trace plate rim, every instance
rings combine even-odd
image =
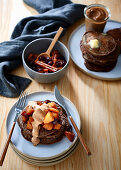
[[[65,153],[64,154],[52,159],[45,160],[41,160],[37,159],[39,160],[35,159],[29,158],[22,154],[18,152],[17,151],[11,144],[11,146],[13,150],[21,156],[24,157],[24,158],[29,160],[30,161],[34,161],[32,162],[36,161],[34,162],[38,161],[36,162],[40,163],[38,162],[43,163],[55,162],[56,160],[60,160],[61,159],[67,155],[75,149],[79,144],[79,139],[78,139],[75,144],[74,144],[72,148],[69,149],[71,150],[69,150]]]
[[[48,157],[36,157],[29,155],[25,153],[24,154],[25,155],[28,157],[34,159],[32,158],[39,160],[37,159],[45,160],[49,158],[50,159],[52,159],[63,154],[67,151],[71,149],[69,148],[72,148],[75,143],[78,139],[78,136],[76,136],[76,137],[73,144],[67,149],[65,150],[61,153],[57,155]],[[77,113],[78,113],[79,121],[79,130],[81,130],[81,121],[79,113],[76,107],[71,101],[72,100],[70,100],[66,97],[62,95],[62,96],[74,106]],[[34,92],[27,95],[28,96],[35,95],[41,93],[39,94],[44,93],[48,93],[52,95],[54,95],[54,92],[50,91],[37,91],[39,92]],[[9,115],[12,109],[14,108],[17,101],[12,105],[12,106],[10,110],[9,111],[8,116],[7,114],[6,125],[6,131],[8,137],[7,124]],[[11,140],[10,143],[13,147],[15,147],[16,149],[16,150],[22,154],[23,154],[22,152],[18,150],[15,146],[12,142]]]
[[[31,161],[31,162],[26,160],[22,157],[14,150],[15,153],[18,157],[19,155],[19,159],[20,158],[27,163],[32,165],[39,166],[51,166],[59,163],[67,159],[67,157],[68,159],[70,155],[75,151],[79,144],[79,140],[77,143],[71,151],[72,152],[70,152],[66,155],[64,157],[52,162],[47,162],[43,163],[45,162],[41,163],[43,162],[38,163],[40,162],[35,162]]]
[[[69,37],[67,45],[69,51],[70,57],[75,65],[80,69],[78,70],[80,70],[87,75],[93,78],[100,80],[112,81],[116,81],[121,80],[121,76],[118,78],[105,78],[100,76],[100,77],[97,76],[91,73],[86,72],[86,71],[77,65],[73,58],[70,50],[70,46],[69,46],[71,38],[73,35],[77,30],[85,25],[85,23],[82,23],[82,24],[77,27],[77,28],[73,30]],[[121,24],[121,22],[119,21],[113,20],[109,20],[106,22],[112,22]]]

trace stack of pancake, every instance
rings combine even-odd
[[[57,130],[58,129],[47,130],[40,125],[39,128],[39,134],[38,138],[40,139],[40,144],[50,144],[60,141],[63,137],[65,135],[64,132],[67,131],[71,130],[71,125],[69,124],[67,116],[65,111],[60,105],[56,103],[57,108],[59,111],[59,118],[54,122],[52,123],[57,123],[58,120],[61,125],[61,128]],[[32,130],[28,129],[27,128],[27,122],[24,121],[22,113],[27,116],[25,112],[25,108],[19,116],[17,121],[19,126],[21,129],[21,133],[25,139],[28,139],[26,140],[31,141],[32,139]],[[48,99],[47,101],[49,101]],[[31,116],[30,114],[29,116]]]
[[[117,62],[117,59],[120,53],[120,50],[119,45],[115,39],[111,36],[107,34],[94,32],[90,31],[88,32],[86,32],[83,36],[80,45],[83,57],[85,61],[85,63],[84,63],[87,68],[88,69],[92,71],[101,72],[107,72],[113,69],[115,66]]]
[[[116,28],[114,29],[109,30],[108,29],[107,34],[112,36],[116,41],[118,41],[120,48],[120,52],[121,50],[121,28]]]

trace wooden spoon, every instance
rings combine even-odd
[[[56,34],[49,47],[46,52],[40,54],[37,56],[38,60],[40,56],[44,55],[50,57],[50,54],[53,48],[61,34],[63,30],[62,26],[61,28],[60,26]]]

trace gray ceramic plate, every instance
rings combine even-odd
[[[52,161],[52,160],[49,162],[43,162],[35,161],[27,159],[26,158],[22,156],[18,153],[15,151],[18,156],[24,161],[32,165],[39,166],[51,166],[59,163],[63,161],[69,157],[75,150],[78,144],[74,146],[73,149],[66,154],[64,155],[66,156],[61,157],[63,158],[57,159]]]
[[[85,24],[83,24],[80,26],[75,30],[74,30],[69,39],[68,45],[71,56],[72,59],[75,64],[84,72],[90,76],[91,76],[98,79],[107,80],[117,80],[121,79],[121,53],[120,56],[118,57],[118,61],[114,69],[109,72],[94,72],[87,69],[84,64],[84,60],[82,56],[82,53],[80,49],[80,42],[84,33],[85,33]],[[107,32],[108,30],[121,27],[121,23],[116,21],[110,20],[109,20],[106,25],[105,30],[104,28],[104,32]]]
[[[59,159],[59,160],[63,158],[64,157],[69,153],[78,145],[79,141],[79,139],[77,139],[77,140],[73,146],[68,150],[66,151],[68,152],[63,152],[65,153],[61,155],[54,158],[45,160],[35,159],[28,157],[25,155],[21,153],[17,150],[16,150],[15,146],[14,148],[12,144],[11,146],[15,152],[15,153],[19,154],[19,155],[27,160],[34,161],[32,162],[37,162],[42,163],[40,162],[45,163],[47,163],[55,161]]]
[[[79,140],[77,140],[75,144],[74,144],[72,148],[62,155],[58,157],[48,160],[38,160],[29,158],[24,155],[20,154],[22,153],[17,152],[15,148],[13,148],[13,149],[17,155],[18,155],[23,159],[30,162],[40,164],[42,164],[40,163],[45,164],[54,163],[64,159],[65,157],[65,159],[75,150],[79,143]]]
[[[17,123],[16,125],[11,139],[11,143],[14,148],[15,146],[16,151],[17,151],[26,156],[33,159],[45,160],[54,158],[63,154],[73,147],[73,146],[77,140],[77,136],[75,130],[73,129],[75,134],[75,138],[73,142],[71,142],[65,137],[63,137],[63,139],[61,141],[54,144],[48,145],[37,145],[36,147],[30,142],[24,139],[22,135],[19,127]],[[48,100],[46,99],[52,100],[57,102],[55,98],[54,93],[48,92],[37,92],[29,95],[27,97],[26,106],[28,102],[28,101],[33,100],[33,101],[40,100]],[[80,129],[81,125],[80,118],[78,112],[75,107],[71,101],[64,97],[64,99],[70,112],[76,123],[79,129]],[[15,104],[11,109],[8,115],[6,124],[7,132],[8,134],[9,132],[11,127],[15,116],[15,110],[14,112]]]

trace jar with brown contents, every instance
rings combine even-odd
[[[86,30],[86,31],[90,31],[103,32],[103,30],[107,21],[108,20],[110,16],[110,12],[108,8],[102,5],[98,4],[94,4],[90,5],[84,9],[85,18]]]

